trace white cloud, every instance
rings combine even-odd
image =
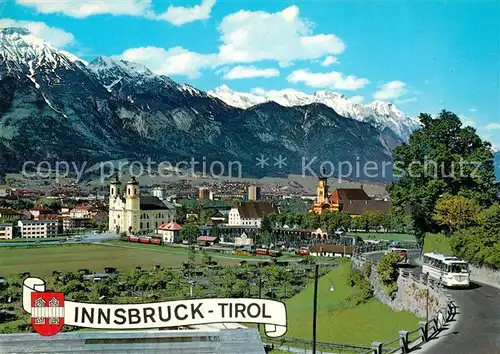
[[[36,36],[48,42],[56,47],[64,47],[68,45],[73,44],[75,40],[74,36],[70,33],[58,28],[49,26],[43,22],[20,21],[6,18],[8,19],[0,19],[0,28],[13,27],[20,27],[28,29]]]
[[[192,78],[196,78],[200,76],[200,70],[214,65],[216,57],[213,55],[204,55],[189,51],[181,47],[174,47],[167,50],[156,47],[143,47],[139,48],[128,49],[116,58],[139,63],[145,65],[152,71],[157,74],[164,75],[183,75]]]
[[[35,9],[38,13],[45,14],[59,13],[76,18],[85,18],[90,16],[107,14],[110,15],[121,15],[140,16],[160,20],[165,20],[176,26],[181,26],[187,23],[210,18],[211,10],[215,3],[215,0],[202,0],[201,4],[192,7],[170,6],[167,11],[161,14],[156,14],[152,8],[152,0],[108,0],[110,1],[96,0],[79,1],[73,0],[16,0],[17,4]]]
[[[396,100],[393,102],[400,105],[404,104],[418,101],[418,98],[416,97],[408,97],[410,98],[405,98]]]
[[[486,130],[491,131],[496,130],[500,130],[500,123],[491,123],[485,126],[485,128]]]
[[[470,108],[469,111],[471,112],[475,112],[478,110],[475,108]]]
[[[339,62],[337,58],[333,56],[327,56],[323,61],[321,64],[323,67],[327,67],[333,64],[338,64]]]
[[[252,88],[251,91],[252,94],[262,96],[266,95],[266,92],[263,88],[259,87],[255,87],[257,88]]]
[[[181,26],[188,23],[200,20],[204,20],[209,19],[212,8],[215,4],[216,0],[203,0],[201,4],[193,7],[183,7],[169,6],[166,12],[162,14],[156,15],[156,19],[166,20],[176,26]]]
[[[355,96],[348,98],[348,101],[353,104],[362,104],[364,101],[366,99],[362,96],[361,96],[357,95],[359,96]]]
[[[299,7],[291,6],[279,12],[271,13],[260,11],[248,11],[242,10],[224,17],[217,29],[221,32],[220,60],[225,63],[238,62],[253,62],[263,60],[275,60],[283,62],[289,62],[297,60],[306,60],[317,59],[328,54],[341,54],[346,47],[342,40],[332,34],[318,34],[314,35],[312,29],[315,24],[299,17]]]
[[[174,65],[176,74],[187,74],[191,77],[200,76],[200,70],[210,66],[215,67],[238,63],[241,64],[269,60],[277,61],[280,67],[288,67],[298,60],[313,60],[325,57],[326,63],[337,59],[333,56],[342,53],[346,47],[342,40],[332,34],[313,34],[314,23],[299,17],[299,10],[297,6],[291,6],[279,12],[271,13],[260,11],[246,11],[242,10],[224,17],[218,27],[221,44],[218,52],[206,55],[190,52],[179,47],[168,49],[154,48],[150,47],[129,49],[124,54],[141,52],[140,56],[143,64],[150,66],[151,70],[164,73],[172,71],[161,69],[165,67],[170,68]],[[332,73],[327,86],[340,89],[355,89],[353,87],[363,86],[369,81],[351,76],[345,77],[340,73]],[[207,11],[201,11],[202,6],[205,10],[212,7],[215,0],[202,2],[196,13],[197,19],[210,15]],[[182,49],[184,56],[189,58],[190,62],[185,65],[178,60],[172,66],[172,50],[177,58],[177,52]],[[149,12],[148,18],[161,18],[174,21],[168,10],[165,14],[159,16]],[[185,8],[179,12],[186,16],[175,20],[180,25],[183,21],[195,18],[187,16],[190,12]],[[277,76],[275,71],[267,70],[262,76],[266,77]],[[300,70],[289,78],[300,80]],[[316,80],[310,78],[306,81],[317,87]],[[159,57],[146,58],[148,53]],[[160,61],[166,59],[170,62],[165,64]],[[224,67],[221,73],[228,74]],[[190,70],[187,65],[195,65]]]
[[[83,18],[94,15],[106,14],[119,15],[133,15],[137,16],[144,15],[150,10],[152,0],[127,0],[113,1],[91,0],[84,1],[66,0],[16,0],[17,4],[33,8],[38,12],[44,14],[58,13],[77,18]]]
[[[261,69],[257,68],[254,66],[236,66],[225,74],[224,78],[229,80],[238,79],[252,78],[257,77],[266,77],[264,78],[276,77],[280,74],[279,70],[273,68]]]
[[[380,86],[378,91],[374,93],[373,97],[378,100],[389,100],[398,98],[408,92],[405,87],[407,85],[403,82],[399,81],[391,81]]]
[[[311,72],[307,69],[301,69],[293,72],[287,77],[287,81],[294,83],[303,83],[308,86],[318,88],[326,88],[342,90],[356,90],[362,88],[371,82],[364,78],[358,78],[352,75],[346,76],[342,73],[333,71],[324,73],[315,73]]]
[[[294,65],[294,63],[289,61],[281,61],[278,63],[281,68],[285,68],[290,67]]]

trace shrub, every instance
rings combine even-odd
[[[365,263],[362,268],[362,272],[364,276],[364,277],[369,278],[371,275],[372,267],[370,263]]]
[[[348,285],[354,288],[354,293],[348,297],[348,301],[355,305],[358,305],[364,303],[373,297],[373,293],[370,282],[365,278],[365,273],[357,269],[351,268],[347,278]]]
[[[349,286],[354,287],[359,285],[364,279],[363,274],[360,270],[352,268],[351,268],[347,278],[348,284]]]
[[[380,280],[384,286],[386,291],[387,295],[392,297],[398,289],[397,280],[399,275],[397,267],[397,264],[399,260],[399,256],[395,253],[391,252],[382,257],[380,261],[377,266],[376,270]]]

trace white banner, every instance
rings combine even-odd
[[[62,318],[64,324],[79,327],[101,329],[145,329],[197,325],[217,323],[252,323],[264,325],[266,335],[270,337],[281,337],[287,332],[287,318],[285,304],[277,301],[261,299],[234,299],[230,298],[185,300],[143,304],[132,304],[114,305],[81,303],[63,300],[63,307],[56,301],[39,302],[45,291],[45,282],[38,278],[27,278],[23,285],[23,309],[31,314],[35,329],[41,333],[34,325],[40,323],[44,326],[48,326],[44,319]]]

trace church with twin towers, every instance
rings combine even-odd
[[[109,185],[109,232],[132,234],[146,234],[155,232],[162,224],[175,221],[175,207],[155,196],[149,195],[141,195],[141,189],[137,180],[133,177],[126,183],[122,183],[117,173]]]

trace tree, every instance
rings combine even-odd
[[[208,255],[208,254],[204,249],[202,252],[202,264],[206,266],[211,265],[212,261],[212,256]]]
[[[318,214],[311,212],[309,212],[302,221],[303,221],[301,227],[307,228],[316,229],[320,227],[320,217]]]
[[[348,231],[351,227],[352,222],[353,220],[350,214],[348,213],[342,212],[340,213],[339,214],[339,229],[341,229],[345,231]]]
[[[453,233],[450,239],[450,245],[454,254],[478,266],[484,266],[495,269],[500,269],[500,204],[497,203],[480,213],[478,220],[479,225]]]
[[[453,113],[444,110],[434,119],[428,114],[420,114],[422,129],[415,131],[410,137],[409,143],[395,148],[393,156],[395,162],[394,167],[395,181],[387,188],[391,195],[393,206],[398,213],[409,211],[412,218],[414,231],[420,244],[423,245],[423,238],[426,232],[435,232],[439,230],[439,226],[432,217],[437,200],[444,194],[459,195],[476,200],[481,206],[488,206],[493,203],[496,193],[494,185],[495,179],[491,148],[491,144],[480,139],[473,127],[462,127],[461,120]]]
[[[188,249],[188,264],[190,269],[193,269],[195,264],[196,254],[196,250],[194,246],[190,246]]]
[[[180,232],[181,240],[186,241],[190,244],[195,244],[199,235],[199,228],[193,223],[186,223],[182,228]]]
[[[397,281],[399,275],[397,265],[399,261],[399,255],[393,252],[390,252],[383,256],[377,266],[376,271],[381,281],[385,288],[387,295],[392,296],[394,295],[398,288]]]
[[[476,201],[467,198],[462,196],[444,196],[437,201],[434,212],[433,219],[439,224],[448,228],[450,233],[457,230],[475,225],[477,223],[480,209]]]
[[[385,218],[385,214],[381,212],[377,211],[372,211],[374,212],[365,212],[366,216],[369,227],[369,229],[378,230],[383,226]]]
[[[483,211],[479,216],[480,222],[486,232],[493,233],[500,233],[500,203],[496,203],[489,208]]]
[[[370,230],[370,218],[368,213],[363,213],[359,218],[359,225],[361,229],[368,233]]]

